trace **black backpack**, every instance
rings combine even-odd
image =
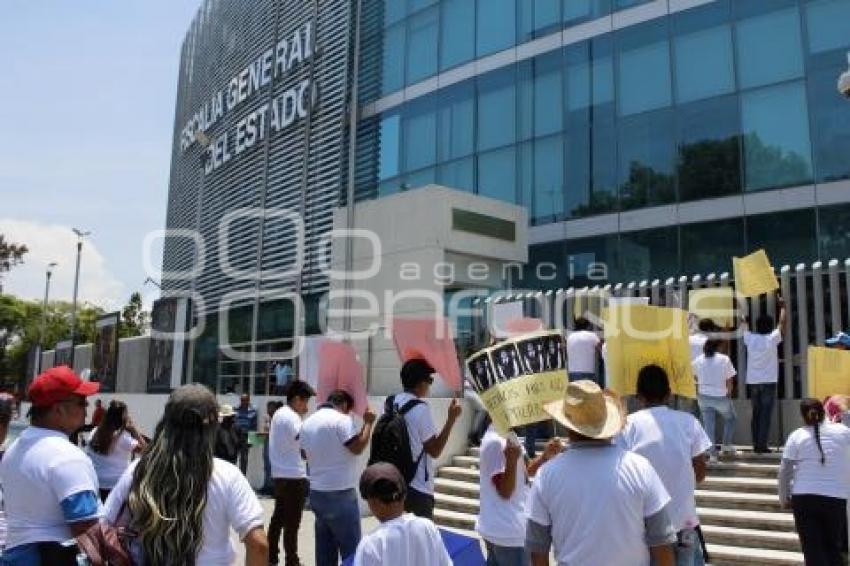
[[[418,399],[410,400],[401,407],[397,408],[394,403],[395,396],[390,396],[386,401],[383,413],[377,421],[372,435],[369,465],[378,462],[387,462],[396,466],[408,485],[413,480],[424,453],[424,448],[415,460],[412,452],[405,415],[416,406],[425,402]]]

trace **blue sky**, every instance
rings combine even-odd
[[[43,293],[45,265],[58,260],[52,297],[70,298],[74,267],[74,238],[69,228],[77,226],[94,232],[84,248],[80,292],[81,298],[108,307],[124,301],[131,291],[141,290],[145,276],[141,248],[146,232],[164,228],[180,45],[201,0],[5,0],[0,21],[0,232],[31,247],[26,264],[15,269],[3,279],[4,292],[35,298]],[[148,300],[156,290],[147,288]]]

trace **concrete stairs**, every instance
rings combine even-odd
[[[710,464],[706,480],[698,488],[696,493],[697,509],[710,555],[712,565],[755,565],[770,566],[803,565],[803,560],[791,513],[780,508],[777,493],[777,479],[780,457],[778,453],[758,455],[740,446],[736,456],[722,458],[718,463]],[[435,522],[442,526],[472,533],[479,508],[479,495],[478,448],[471,448],[465,455],[455,457],[450,465],[440,468],[435,479]]]

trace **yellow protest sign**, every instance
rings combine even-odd
[[[762,294],[773,292],[779,288],[778,282],[769,260],[764,250],[759,250],[743,258],[733,257],[733,269],[735,281],[735,288],[738,293],[746,297],[756,297]]]
[[[567,381],[567,377],[564,370],[527,375],[510,381],[497,384],[481,394],[481,398],[497,430],[504,435],[512,427],[521,426],[551,418],[543,409],[546,403],[563,399]]]
[[[540,331],[514,337],[479,351],[466,359],[467,379],[479,394],[497,429],[504,434],[511,428],[549,419],[549,415],[543,410],[544,404],[562,398],[566,385],[566,350],[563,335],[558,331]]]
[[[725,328],[732,327],[735,319],[734,290],[729,287],[695,289],[689,293],[688,311],[701,319],[710,319],[720,326]]]
[[[846,395],[850,394],[850,351],[822,347],[810,346],[807,353],[808,357],[808,396],[822,400],[828,396],[841,394]]]
[[[644,366],[654,364],[663,368],[667,373],[673,394],[692,398],[696,396],[696,391],[689,349],[686,312],[680,309],[631,304],[609,305],[605,326],[609,383],[608,387],[621,395],[632,395],[636,393],[637,374]]]

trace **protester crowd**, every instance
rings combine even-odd
[[[0,517],[0,564],[60,566],[90,563],[168,565],[230,565],[238,556],[229,534],[234,531],[244,546],[245,564],[301,566],[298,534],[306,505],[314,515],[315,566],[335,566],[352,557],[355,566],[441,566],[453,563],[433,520],[435,467],[462,415],[459,400],[451,400],[444,423],[435,423],[428,399],[435,372],[425,359],[411,359],[401,366],[399,393],[388,397],[379,417],[371,408],[355,415],[355,401],[347,390],[334,390],[310,410],[317,392],[306,382],[281,375],[279,390],[286,402],[270,401],[262,417],[243,394],[238,407],[218,404],[212,392],[200,385],[187,385],[172,391],[151,439],[140,434],[124,402],[100,403],[91,423],[86,425],[87,399],[100,389],[63,366],[44,371],[29,386],[30,424],[2,454],[0,468],[3,502]],[[701,422],[689,411],[673,409],[670,379],[662,367],[648,364],[636,376],[636,410],[627,415],[625,400],[608,390],[597,363],[605,345],[588,321],[580,319],[566,341],[568,382],[562,399],[544,406],[552,420],[520,431],[501,431],[491,424],[473,390],[467,393],[479,415],[469,434],[470,442],[480,443],[480,508],[476,525],[491,566],[542,566],[553,556],[559,565],[702,565],[707,558],[695,502],[695,487],[704,480],[708,464],[731,453],[736,411],[731,399],[737,373],[719,327],[708,320],[699,321],[690,340]],[[847,541],[847,497],[850,486],[850,427],[850,402],[841,396],[826,403],[808,398],[799,405],[804,425],[788,437],[781,458],[779,501],[792,511],[807,565],[845,564]],[[778,375],[777,346],[782,340],[786,314],[780,300],[778,322],[764,315],[742,336],[747,350],[746,380],[753,409],[751,432],[755,452],[766,453]],[[274,509],[266,532],[260,500],[244,476],[253,438],[264,438],[264,490],[274,497]],[[361,499],[381,524],[368,535],[361,532]],[[9,400],[0,399],[0,443],[4,440],[13,409]],[[88,427],[84,451],[68,439]],[[554,432],[540,455],[535,453],[535,440]],[[370,465],[358,476],[358,459],[368,453]],[[723,421],[721,438],[714,437],[717,416]]]

